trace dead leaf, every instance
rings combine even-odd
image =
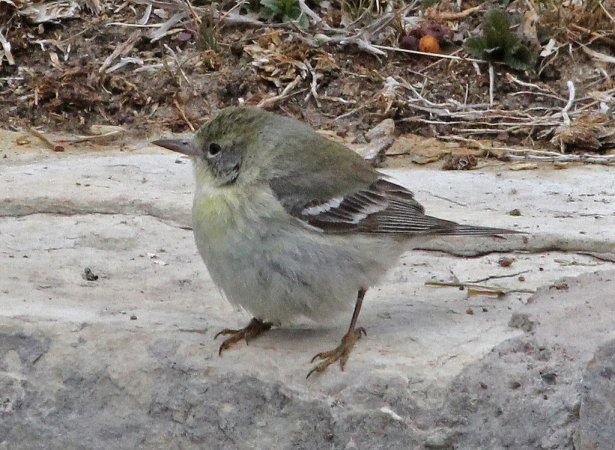
[[[18,137],[15,142],[17,146],[18,145],[26,145],[31,143],[31,142],[27,137],[23,136],[22,137]]]
[[[557,42],[555,39],[551,38],[548,42],[543,48],[540,54],[540,56],[544,58],[549,56],[557,51],[559,47]]]
[[[57,69],[61,69],[61,65],[57,53],[53,51],[49,51],[48,53],[51,61],[52,66]]]
[[[60,19],[74,18],[78,17],[79,4],[75,1],[53,1],[45,3],[34,3],[27,7],[18,11],[19,14],[27,17],[32,23],[45,23],[47,22],[58,23]]]

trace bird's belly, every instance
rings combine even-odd
[[[329,235],[310,229],[287,215],[278,203],[265,208],[262,202],[256,208],[253,202],[229,201],[209,198],[200,200],[211,202],[205,207],[195,204],[193,211],[194,232],[197,245],[213,280],[232,304],[241,306],[259,319],[283,324],[300,315],[315,319],[325,318],[352,305],[359,288],[372,286],[402,252],[394,241],[370,236]],[[216,211],[216,217],[204,220],[196,215],[204,211]],[[257,211],[269,211],[265,216]]]

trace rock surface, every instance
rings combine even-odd
[[[513,227],[530,234],[497,239],[434,240],[422,250],[408,252],[380,285],[368,292],[360,321],[370,335],[359,342],[344,372],[333,366],[323,375],[305,380],[311,355],[337,345],[350,317],[343,316],[329,324],[300,323],[271,331],[248,345],[240,345],[218,358],[214,334],[222,328],[240,326],[250,318],[230,308],[213,285],[196,251],[189,228],[192,180],[188,161],[155,150],[57,155],[18,152],[5,142],[0,163],[0,449],[268,448],[299,449],[516,448],[612,449],[615,433],[615,183],[607,168],[580,167],[559,171],[508,172],[504,171],[437,172],[430,170],[392,171],[392,175],[414,190],[430,214],[472,224]],[[470,296],[456,288],[425,286],[426,280],[470,282],[514,290],[502,298]],[[515,259],[508,268],[499,264],[503,255]],[[507,215],[515,207],[522,216]]]

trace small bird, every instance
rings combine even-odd
[[[517,232],[511,230],[463,225],[426,215],[412,192],[374,169],[352,150],[319,134],[302,122],[253,107],[230,107],[220,111],[197,131],[192,139],[158,139],[153,144],[190,156],[194,164],[196,183],[192,214],[196,245],[214,282],[233,305],[241,306],[254,317],[243,329],[225,329],[216,335],[228,336],[219,348],[219,354],[241,340],[247,341],[270,329],[302,316],[318,321],[347,308],[355,301],[354,312],[348,329],[337,348],[316,354],[311,362],[317,362],[308,375],[322,372],[337,360],[343,369],[355,344],[366,332],[357,322],[365,294],[398,259],[404,251],[434,235],[497,235]]]

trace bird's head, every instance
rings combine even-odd
[[[260,172],[259,168],[262,164],[263,154],[257,155],[258,148],[264,144],[263,139],[270,114],[257,108],[232,107],[222,110],[200,128],[192,138],[176,139],[164,139],[153,141],[153,144],[190,156],[194,163],[197,181],[208,182],[218,187],[229,185],[239,182],[248,182],[259,177]]]

